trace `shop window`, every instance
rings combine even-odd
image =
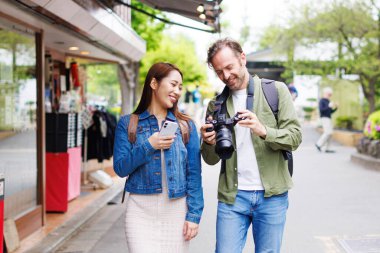
[[[36,207],[37,203],[37,142],[36,138],[37,134],[36,114],[37,100],[37,83],[35,74],[36,68],[36,46],[34,34],[29,34],[14,30],[13,27],[8,25],[0,20],[0,173],[3,173],[5,178],[5,218],[16,218]]]

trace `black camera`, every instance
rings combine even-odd
[[[238,121],[246,119],[238,117],[239,113],[237,113],[231,118],[227,118],[225,114],[218,114],[216,119],[209,120],[208,121],[206,117],[206,124],[211,124],[214,126],[205,130],[209,132],[216,130],[216,144],[215,151],[221,159],[227,160],[231,157],[234,150],[231,131],[233,126],[235,126]]]

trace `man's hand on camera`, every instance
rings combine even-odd
[[[240,111],[239,112],[239,118],[243,118],[245,117],[246,119],[239,121],[238,124],[243,127],[247,127],[250,128],[252,133],[265,139],[266,137],[267,132],[265,126],[262,124],[254,113],[248,110],[242,110]]]
[[[214,126],[211,124],[204,124],[203,126],[202,124],[200,131],[201,131],[201,135],[204,142],[210,145],[215,145],[216,141],[216,134],[214,130],[210,132],[207,132],[206,129],[211,128]],[[212,117],[209,117],[208,120],[212,120]]]

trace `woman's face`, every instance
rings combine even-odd
[[[154,79],[151,84],[151,85],[155,99],[163,108],[168,109],[172,108],[178,101],[181,95],[182,91],[182,78],[179,72],[175,70],[172,70],[167,77],[163,78],[159,84],[156,83],[158,82]]]

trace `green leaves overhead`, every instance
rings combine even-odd
[[[374,111],[376,106],[380,106],[379,101],[380,87],[380,16],[379,3],[375,3],[375,0],[360,0],[358,1],[336,1],[317,8],[311,4],[301,9],[297,18],[292,18],[286,26],[270,26],[266,31],[260,43],[261,48],[271,47],[276,51],[288,55],[288,60],[285,65],[287,69],[285,73],[286,78],[291,78],[293,72],[305,74],[319,74],[324,76],[335,73],[337,69],[346,73],[358,75],[365,96],[369,103],[369,112]],[[332,43],[336,45],[335,55],[329,60],[301,60],[297,59],[294,53],[296,48],[300,46],[315,47],[319,43]]]
[[[158,48],[161,40],[162,40],[162,33],[166,26],[165,23],[158,21],[153,18],[132,9],[132,27],[147,43],[147,51],[154,50]],[[160,11],[152,9],[141,3],[136,0],[132,0],[132,5],[137,7],[137,8],[145,10],[152,14],[157,15],[164,15]]]
[[[206,74],[205,63],[201,63],[198,58],[195,51],[195,46],[193,42],[189,39],[184,36],[180,35],[174,36],[166,36],[164,35],[161,42],[159,46],[156,50],[148,52],[142,61],[142,65],[140,71],[140,84],[143,84],[147,72],[151,65],[155,63],[160,61],[173,63],[178,66],[183,73],[184,79],[183,81],[184,85],[192,84],[197,83],[201,83],[206,81]]]
[[[183,85],[194,84],[199,84],[207,80],[206,74],[205,63],[200,62],[196,55],[194,43],[189,39],[180,35],[172,36],[164,35],[163,31],[169,27],[165,24],[137,11],[132,10],[132,27],[147,43],[147,52],[141,62],[139,77],[139,83],[142,87],[146,75],[151,65],[160,61],[173,63],[180,68],[184,75]],[[151,8],[135,0],[132,0],[132,4],[137,7],[155,15],[159,15],[165,17],[160,11]]]

